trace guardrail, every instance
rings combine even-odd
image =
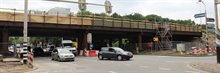
[[[147,20],[143,21],[123,19],[118,18],[106,17],[90,16],[80,16],[78,17],[73,15],[75,14],[71,13],[67,15],[60,13],[53,13],[48,14],[48,13],[44,11],[30,10],[29,13],[29,22],[42,23],[47,23],[60,24],[77,25],[91,26],[102,27],[122,28],[137,29],[159,29],[157,28],[161,25],[159,24],[155,24],[148,21]],[[10,21],[19,22],[23,22],[23,19],[24,15],[23,10],[10,9],[4,8],[0,8],[0,21]],[[173,23],[166,26],[172,31],[178,31],[195,32],[201,32],[201,28],[200,26],[188,25],[182,25]]]

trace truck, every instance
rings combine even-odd
[[[73,45],[73,41],[69,40],[62,40],[62,48],[65,49],[69,50],[70,51],[75,55],[77,55],[77,51],[76,46]]]

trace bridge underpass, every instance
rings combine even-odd
[[[160,25],[161,24],[154,24],[150,22],[146,21],[141,21],[127,20],[114,18],[100,17],[86,17],[80,18],[82,17],[71,16],[61,17],[57,15],[53,16],[44,14],[43,15],[39,15],[33,14],[30,11],[29,17],[28,32],[28,36],[51,37],[69,37],[78,38],[79,48],[80,49],[88,48],[87,35],[88,33],[92,33],[93,41],[93,43],[95,47],[95,49],[97,49],[103,46],[99,46],[100,42],[101,44],[106,40],[113,42],[110,40],[119,39],[120,44],[122,44],[120,40],[124,38],[128,39],[129,42],[134,44],[139,43],[152,42],[153,37],[156,35],[157,30]],[[8,46],[8,37],[11,36],[22,36],[23,28],[23,15],[22,13],[10,12],[0,12],[1,17],[0,18],[0,32],[1,38],[0,43],[2,43],[0,49],[1,53],[6,53]],[[172,34],[173,41],[188,41],[194,38],[195,37],[201,37],[202,35],[200,26],[188,25],[171,24],[167,25],[170,30],[169,30]],[[141,48],[142,44],[137,44],[137,47]]]
[[[81,50],[85,48],[89,49],[88,48],[87,35],[88,33],[92,33],[92,40],[94,47],[93,49],[98,50],[101,48],[99,47],[106,47],[107,45],[112,46],[112,44],[109,44],[110,43],[112,43],[114,39],[119,41],[119,47],[123,46],[122,45],[122,39],[128,39],[129,43],[132,44],[134,51],[136,47],[135,46],[139,47],[143,46],[141,44],[137,44],[137,43],[141,43],[152,42],[153,38],[154,37],[156,33],[155,32],[157,31],[151,32],[147,31],[149,32],[138,31],[140,32],[134,31],[118,31],[100,30],[82,29],[74,29],[67,27],[69,28],[59,28],[61,29],[50,27],[51,26],[37,27],[31,26],[32,24],[30,23],[28,35],[30,37],[60,37],[77,38],[78,40],[78,45]],[[1,43],[4,43],[0,46],[2,46],[1,50],[0,50],[3,55],[7,50],[8,52],[8,40],[9,36],[20,36],[24,35],[22,33],[23,30],[22,25],[21,26],[11,27],[8,26],[2,27],[1,33]],[[178,32],[178,34],[173,34],[173,40],[176,41],[189,41],[193,39],[195,37],[200,37],[200,33]],[[105,40],[107,40],[110,42],[108,43],[107,44]],[[11,23],[13,22],[8,22]],[[57,27],[59,27],[58,25]],[[181,33],[183,34],[180,34]]]

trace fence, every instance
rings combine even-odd
[[[120,47],[123,48],[125,50],[130,51],[134,53],[146,51],[147,52],[154,52],[163,50],[159,48],[157,43],[149,42],[147,43],[143,43],[139,44],[137,43],[133,43],[125,44],[122,46]],[[205,44],[196,42],[191,42],[177,41],[172,41],[172,48],[170,49],[166,49],[168,50],[177,51],[177,44],[183,44],[184,46],[184,50],[188,52],[190,52],[193,46],[194,47],[201,48],[205,48]],[[142,47],[143,48],[138,48],[138,45],[141,45]],[[215,47],[211,47],[209,48],[213,48]]]
[[[29,13],[29,22],[38,23],[46,23],[59,24],[78,25],[91,26],[102,27],[119,28],[136,29],[157,29],[158,26],[160,26],[160,24],[155,24],[150,22],[146,20],[131,20],[118,18],[106,17],[101,17],[93,15],[94,16],[78,16],[80,17],[75,16],[71,13],[66,16],[64,16],[60,13],[56,13],[51,15],[44,11],[38,11],[37,10],[38,14],[36,14],[36,10],[30,10]],[[0,21],[8,21],[19,22],[23,22],[23,17],[24,13],[22,13],[22,10],[10,9],[6,9],[0,8]],[[171,24],[167,26],[169,27],[171,31],[179,31],[196,32],[201,32],[201,28],[200,26],[188,25],[184,25],[172,23],[169,23]]]

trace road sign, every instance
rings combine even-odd
[[[110,1],[106,0],[105,2],[105,6],[106,12],[110,14],[112,11],[112,7]]]
[[[199,14],[195,14],[194,17],[197,18],[205,17],[206,14],[205,13],[201,13]]]
[[[215,27],[215,24],[211,23],[208,23],[208,27],[213,28]]]
[[[158,42],[159,41],[158,37],[154,37],[153,40],[154,42]]]
[[[79,8],[81,11],[85,11],[86,9],[86,0],[79,0]]]
[[[207,22],[214,22],[216,20],[213,18],[207,18]]]
[[[215,32],[215,29],[208,29],[209,32]]]

